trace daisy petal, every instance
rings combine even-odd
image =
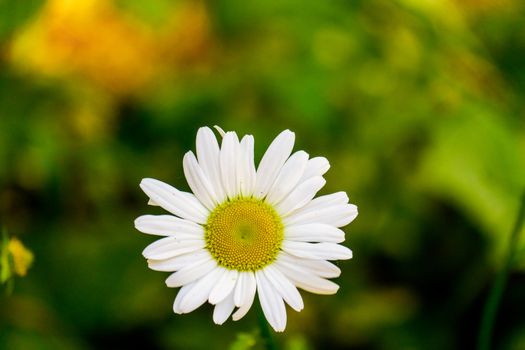
[[[303,151],[298,151],[290,156],[281,169],[266,198],[269,203],[275,204],[282,200],[285,196],[291,192],[297,184],[302,176],[308,160],[308,154]]]
[[[298,266],[281,261],[277,261],[275,264],[278,269],[293,283],[298,287],[311,293],[327,295],[335,294],[339,288],[338,285],[331,281],[310,273]]]
[[[246,272],[240,272],[243,279],[242,284],[242,291],[239,303],[239,309],[234,313],[232,317],[234,321],[237,321],[244,317],[251,307],[255,298],[255,293],[257,289],[257,284],[254,273],[250,271]],[[237,288],[235,292],[237,295]],[[234,297],[235,300],[235,294]]]
[[[210,253],[205,249],[201,249],[196,251],[176,256],[171,258],[159,260],[151,259],[147,260],[149,268],[155,271],[171,272],[179,270],[185,266],[196,262],[205,259],[206,257],[210,257]]]
[[[193,284],[193,288],[184,296],[180,302],[179,307],[181,313],[188,313],[193,311],[199,307],[206,302],[212,289],[216,284],[222,275],[222,271],[220,269],[216,268],[209,273],[198,280]]]
[[[317,176],[321,176],[325,174],[329,169],[330,165],[328,161],[325,157],[315,157],[310,159],[309,159],[303,174],[299,182],[302,182],[312,177]]]
[[[197,133],[196,142],[196,151],[199,164],[203,172],[210,182],[216,194],[216,201],[219,203],[223,202],[226,198],[225,192],[222,185],[219,161],[219,157],[220,151],[218,142],[212,130],[207,127],[200,127]]]
[[[257,286],[255,276],[253,272],[249,271],[250,272],[241,272],[239,277],[243,280],[241,285],[237,285],[234,296],[234,302],[239,308],[233,315],[232,317],[234,321],[237,321],[244,317],[251,307],[253,303],[255,296]]]
[[[240,188],[238,180],[238,161],[240,150],[239,141],[236,132],[227,132],[223,137],[220,155],[220,166],[222,181],[226,194],[230,198],[235,198],[239,193]]]
[[[204,206],[211,210],[215,209],[217,202],[217,196],[214,189],[198,163],[194,153],[190,151],[185,154],[183,161],[183,168],[185,176],[190,187],[195,195]]]
[[[221,137],[224,137],[226,133],[220,126],[216,125],[214,125],[214,127],[217,131]]]
[[[347,204],[349,200],[348,196],[347,196],[346,192],[342,191],[326,195],[320,196],[311,201],[305,208],[319,209],[323,207],[326,207],[341,204]]]
[[[140,186],[150,199],[166,210],[179,217],[202,224],[206,223],[209,213],[209,212],[199,201],[193,194],[180,191],[173,187],[167,184],[157,180],[148,178],[141,181]]]
[[[208,301],[213,305],[217,304],[221,302],[231,293],[233,299],[233,294],[232,292],[235,287],[237,280],[239,276],[239,272],[236,270],[224,270],[226,271],[217,284],[212,290],[209,297]]]
[[[332,263],[328,261],[322,260],[316,260],[300,258],[286,253],[287,252],[281,252],[278,259],[293,265],[300,266],[304,269],[320,277],[327,278],[334,278],[340,276],[341,270],[337,266]]]
[[[316,194],[324,185],[326,182],[324,178],[320,176],[315,176],[298,185],[289,195],[276,206],[277,211],[283,216],[285,216],[297,209],[302,207],[312,200],[312,199]]]
[[[271,265],[262,270],[265,276],[272,284],[275,290],[279,292],[283,299],[295,310],[299,312],[304,308],[304,304],[301,296],[297,289],[279,270],[273,267]]]
[[[180,305],[181,301],[193,288],[196,282],[193,282],[182,287],[179,291],[174,301],[173,308],[174,313],[179,314],[183,314],[182,310],[180,309]]]
[[[345,226],[356,218],[358,211],[356,206],[352,204],[343,204],[339,205],[329,206],[316,209],[312,207],[306,208],[301,208],[287,217],[283,218],[283,222],[286,226],[297,225],[301,225],[315,223],[329,224],[335,227],[341,227]]]
[[[176,272],[172,274],[167,278],[165,282],[168,287],[179,287],[197,280],[211,271],[217,267],[217,263],[209,256],[196,261],[191,264],[185,266]]]
[[[352,258],[352,252],[348,247],[333,243],[317,243],[297,242],[284,240],[282,244],[282,249],[286,252],[295,256],[308,259],[333,260],[344,260]]]
[[[144,215],[139,217],[135,221],[135,228],[140,231],[147,234],[166,236],[176,236],[179,238],[204,238],[204,230],[202,226],[188,220],[181,219],[171,215]]]
[[[281,332],[285,330],[287,318],[286,311],[283,299],[273,287],[270,281],[266,277],[263,272],[260,270],[255,272],[257,287],[259,298],[263,312],[267,320],[276,332]]]
[[[157,240],[146,247],[143,251],[143,256],[147,259],[153,259],[158,260],[165,259],[173,257],[195,251],[201,249],[205,247],[205,243],[203,239],[181,240],[175,237],[171,236]]]
[[[240,186],[240,190],[242,195],[247,197],[252,195],[254,190],[256,179],[256,171],[254,161],[254,139],[252,135],[245,135],[242,139],[240,143],[241,153],[242,156],[240,160],[241,166],[240,179],[239,177]]]
[[[233,293],[228,294],[226,298],[215,306],[213,314],[213,320],[215,324],[221,325],[226,321],[233,311],[235,307],[233,299]]]
[[[328,224],[313,223],[311,224],[285,226],[284,233],[285,239],[292,241],[313,242],[326,242],[339,243],[343,242],[345,238],[345,234],[342,230]]]
[[[281,168],[291,153],[295,139],[295,134],[289,130],[285,130],[279,134],[269,146],[262,159],[257,170],[257,176],[254,196],[258,198],[264,198],[278,175]]]
[[[243,287],[244,287],[246,282],[244,282],[245,276],[246,276],[245,272],[240,271],[242,272],[239,272],[239,277],[238,277],[234,292],[234,303],[236,307],[240,307],[242,305],[244,296],[244,291]]]
[[[294,212],[284,219],[285,224],[291,225],[305,220],[311,222],[315,222],[316,217],[322,219],[322,215],[319,215],[319,212],[327,214],[332,218],[334,218],[334,213],[338,216],[337,212],[342,208],[348,207],[348,196],[344,191],[321,196],[314,199],[307,204],[305,206]],[[327,222],[323,219],[323,223],[327,223],[336,226],[331,222]]]

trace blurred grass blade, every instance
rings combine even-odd
[[[489,350],[491,347],[492,334],[496,315],[503,291],[505,287],[512,264],[519,238],[519,234],[522,230],[525,219],[525,191],[522,196],[517,218],[509,241],[506,259],[502,268],[498,274],[485,305],[478,341],[478,350]]]
[[[0,238],[0,283],[2,284],[6,282],[10,279],[11,275],[11,270],[9,261],[8,246],[9,240],[6,229],[2,227],[2,234]]]

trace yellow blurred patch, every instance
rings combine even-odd
[[[26,248],[21,242],[21,241],[15,238],[11,238],[8,244],[8,250],[12,257],[13,263],[13,269],[16,274],[20,276],[26,276],[27,272],[33,261],[34,257],[31,251]]]
[[[173,13],[168,16],[168,23],[160,29],[151,27],[118,9],[110,0],[49,0],[34,21],[25,28],[14,38],[9,55],[12,63],[24,69],[51,76],[62,76],[75,75],[93,82],[116,94],[127,94],[144,87],[156,77],[163,76],[165,69],[173,62],[190,60],[200,55],[209,31],[208,13],[200,2],[184,2],[173,9]]]

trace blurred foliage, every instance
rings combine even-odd
[[[304,293],[305,308],[300,314],[290,311],[287,332],[276,337],[284,349],[348,348],[365,349],[461,349],[474,347],[481,311],[491,282],[501,263],[520,195],[525,185],[525,31],[525,2],[518,0],[416,0],[300,1],[78,0],[16,1],[0,0],[0,218],[38,257],[29,275],[18,282],[14,295],[0,300],[0,349],[74,349],[138,347],[161,349],[247,348],[260,346],[252,313],[241,321],[214,326],[209,306],[185,316],[172,315],[171,304],[176,293],[162,284],[167,275],[148,271],[140,252],[152,239],[133,230],[133,218],[152,210],[138,187],[141,177],[155,177],[187,190],[181,166],[183,153],[192,148],[197,127],[217,124],[228,130],[254,134],[258,158],[274,136],[285,127],[297,132],[297,148],[328,157],[332,165],[323,194],[344,189],[360,209],[360,217],[345,230],[355,258],[341,264],[340,293],[326,298]],[[496,324],[496,349],[523,349],[525,325],[525,235],[522,231],[516,261]]]
[[[237,333],[237,338],[234,343],[230,344],[229,350],[246,350],[253,349],[257,342],[257,338],[252,334],[248,333],[239,333],[238,335]]]

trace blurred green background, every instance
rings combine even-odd
[[[168,349],[260,349],[255,311],[239,322],[228,321],[224,326],[214,326],[209,305],[182,317],[171,312],[176,291],[163,285],[167,274],[148,270],[140,251],[154,238],[139,233],[132,225],[136,216],[155,212],[138,186],[142,177],[154,177],[187,190],[182,170],[182,155],[193,147],[197,127],[217,124],[228,130],[255,135],[257,160],[276,134],[287,128],[296,132],[296,148],[327,157],[332,164],[323,193],[345,190],[361,213],[345,230],[355,259],[339,263],[343,271],[338,295],[327,297],[303,293],[306,308],[299,314],[290,309],[286,333],[275,336],[283,349],[469,349],[475,346],[483,306],[496,273],[502,266],[509,235],[525,184],[525,2],[521,0],[416,0],[304,1],[36,0],[0,0],[0,223],[34,252],[35,261],[26,278],[17,279],[12,295],[0,297],[0,349],[103,349],[126,348]],[[498,315],[495,331],[495,349],[525,350],[525,235],[523,231]]]

